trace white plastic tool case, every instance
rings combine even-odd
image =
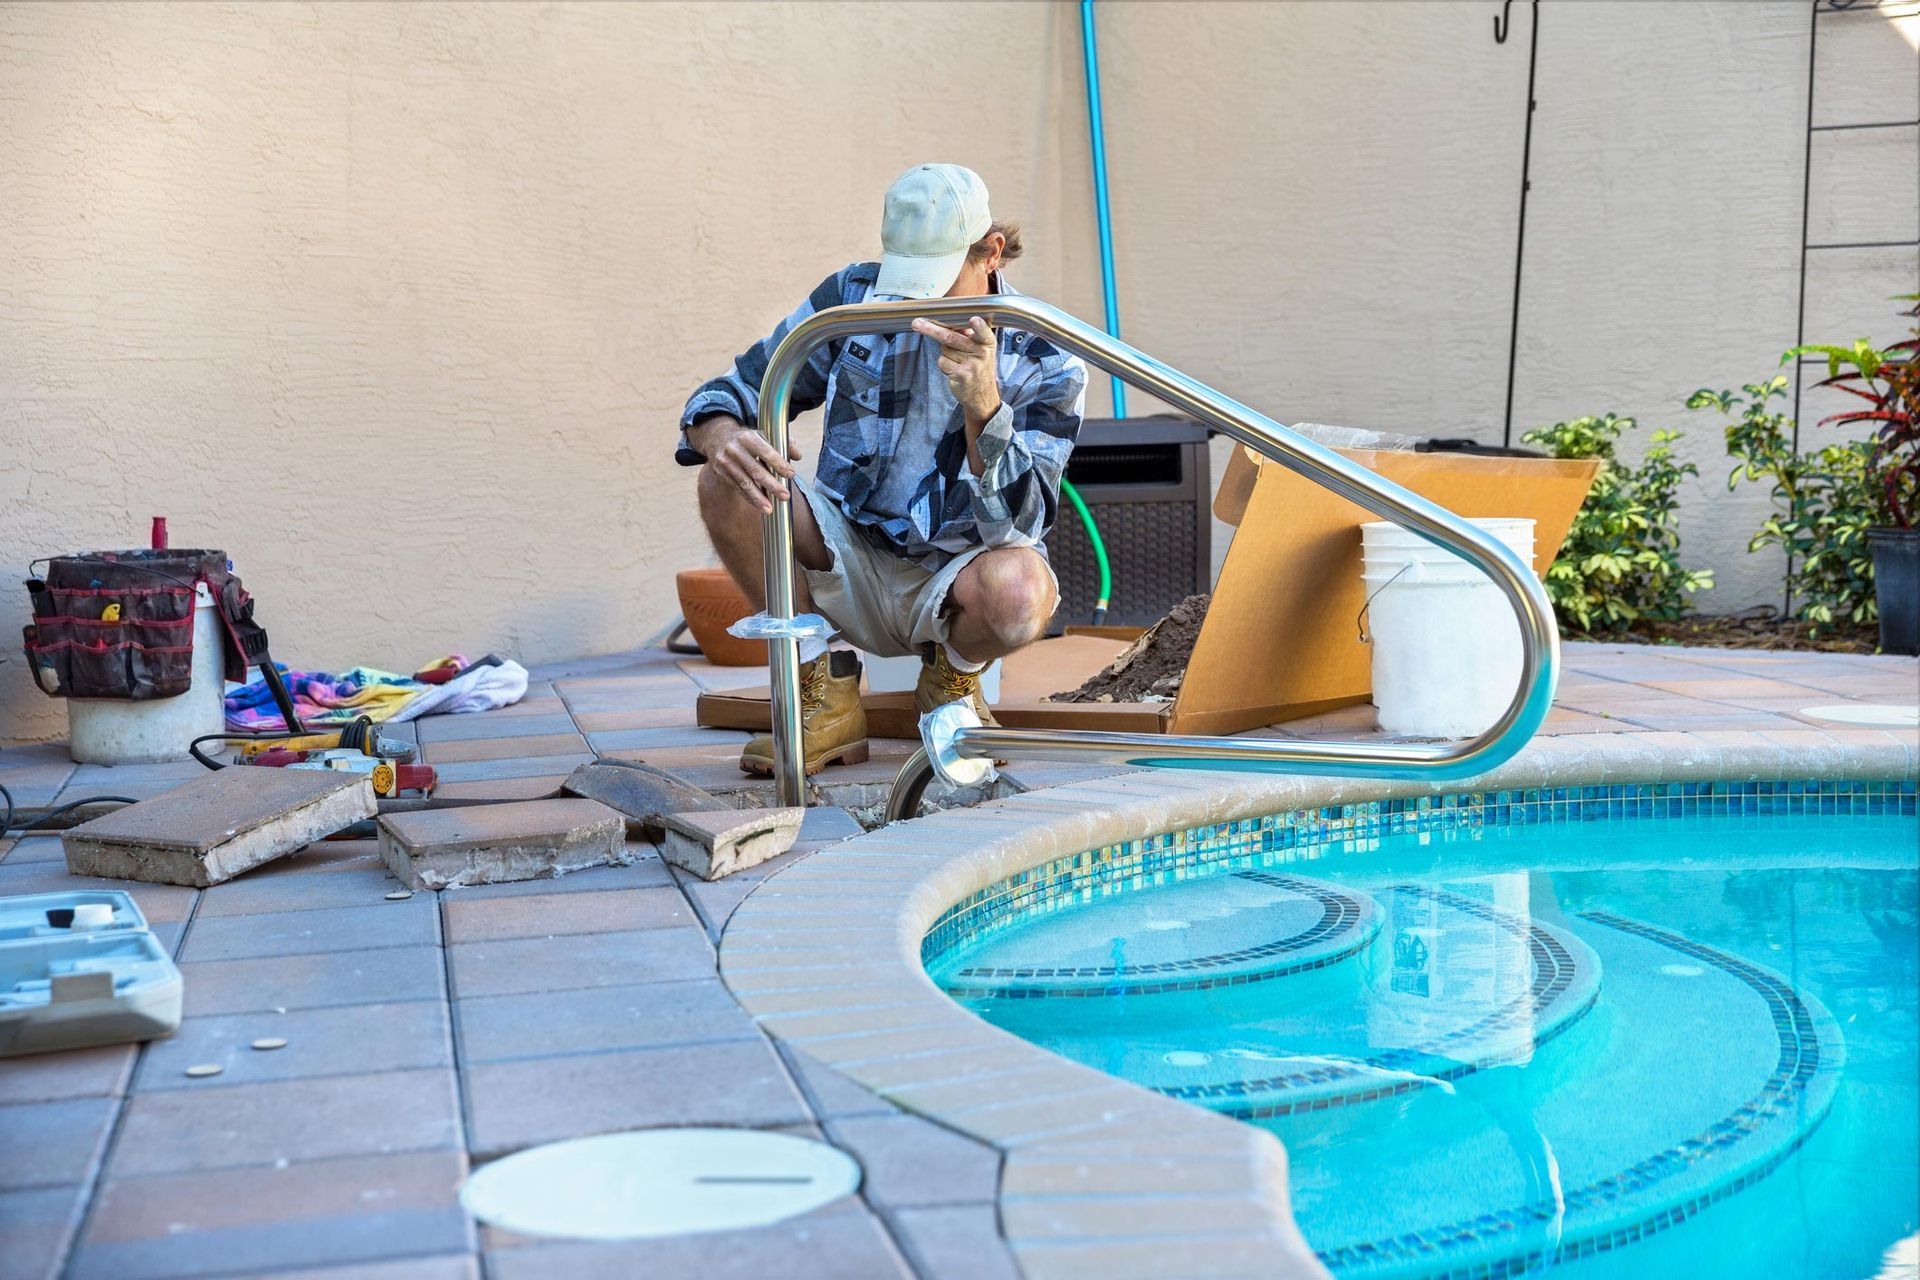
[[[156,1038],[177,1030],[182,1014],[182,977],[128,893],[120,891],[93,890],[0,898],[0,1057]]]

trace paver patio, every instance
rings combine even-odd
[[[331,841],[207,890],[71,878],[54,835],[0,841],[0,895],[107,885],[130,888],[186,976],[186,1022],[170,1040],[0,1061],[0,1273],[122,1278],[263,1273],[418,1280],[471,1276],[561,1276],[999,1277],[1019,1274],[1000,1234],[1000,1153],[903,1110],[766,1037],[718,976],[714,945],[733,910],[767,879],[861,828],[844,809],[876,806],[912,743],[876,743],[870,763],[819,778],[830,806],[811,810],[795,851],[715,884],[694,880],[631,842],[634,863],[539,881],[425,893],[398,902],[372,840]],[[749,1126],[826,1138],[855,1155],[866,1173],[860,1196],[766,1229],[626,1244],[526,1240],[473,1226],[455,1196],[471,1165],[536,1143],[621,1129],[682,1124]],[[763,672],[720,669],[655,650],[538,669],[526,701],[498,712],[421,721],[416,733],[448,796],[520,798],[545,794],[594,753],[658,764],[745,805],[770,802],[770,784],[743,777],[732,764],[744,734],[698,729],[692,707],[699,689],[762,682]],[[1920,664],[1905,658],[1573,645],[1547,735],[1654,734],[1706,749],[1761,742],[1814,754],[1842,743],[1894,744],[1920,755],[1916,733],[1829,724],[1800,714],[1805,707],[1852,702],[1915,704]],[[24,807],[104,792],[143,798],[196,774],[199,765],[74,767],[59,744],[0,750],[0,779]],[[1368,736],[1372,712],[1358,707],[1265,733]],[[1026,790],[1085,780],[1101,771],[1015,762],[1005,786]],[[247,1046],[258,1036],[285,1037],[286,1048],[260,1053]],[[190,1080],[185,1066],[218,1062],[221,1075]]]

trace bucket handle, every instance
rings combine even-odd
[[[1373,601],[1380,593],[1390,586],[1416,564],[1410,560],[1403,564],[1390,578],[1369,594],[1356,617],[1356,626],[1359,642],[1363,644],[1371,644],[1371,639],[1366,628],[1366,617]]]

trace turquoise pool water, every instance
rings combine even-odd
[[[1289,1147],[1295,1213],[1308,1239],[1340,1276],[1494,1277],[1552,1271],[1578,1277],[1914,1276],[1919,1222],[1920,835],[1910,785],[1876,795],[1783,793],[1701,801],[1656,790],[1586,799],[1563,792],[1479,798],[1458,821],[1342,810],[1190,834],[1181,845],[1089,855],[966,906],[929,939],[929,973],[979,1016],[1062,1055],[1274,1131]]]

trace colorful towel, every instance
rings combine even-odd
[[[360,666],[341,674],[296,672],[280,667],[304,727],[345,725],[362,715],[375,722],[403,722],[431,714],[479,712],[518,703],[528,691],[529,674],[519,663],[489,655],[470,666],[466,657],[456,654],[434,660],[421,669],[420,675],[450,667],[461,673],[441,684]],[[286,727],[263,679],[248,684],[230,686],[224,700],[228,729],[237,732],[282,732]]]
[[[391,720],[416,699],[438,687],[393,673],[360,666],[339,674],[294,671],[280,667],[300,719],[306,727],[346,725],[362,715],[378,723]],[[237,732],[279,732],[286,727],[264,679],[255,681],[230,688],[225,697],[227,727]]]

